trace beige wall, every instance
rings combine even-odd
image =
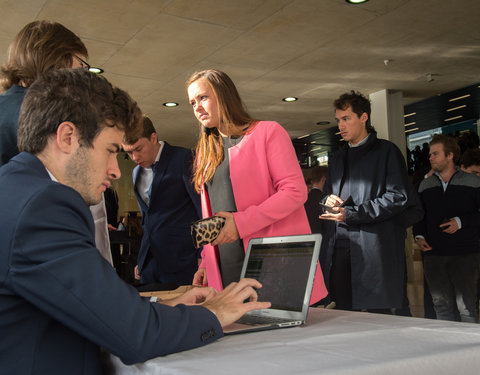
[[[133,187],[132,172],[136,164],[129,159],[124,159],[125,153],[120,153],[118,156],[118,161],[121,173],[120,179],[113,181],[113,188],[117,191],[119,202],[119,208],[118,215],[123,216],[129,211],[140,211],[133,191]]]

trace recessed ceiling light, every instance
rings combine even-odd
[[[346,0],[347,3],[354,4],[359,4],[367,2],[369,0]]]
[[[100,74],[104,72],[104,70],[100,68],[96,67],[89,67],[89,71],[96,74]]]
[[[330,121],[320,121],[315,124],[317,125],[329,125],[330,123]]]
[[[163,106],[168,107],[175,107],[179,105],[178,103],[174,102],[167,102],[163,103]]]
[[[282,101],[287,102],[293,102],[298,100],[298,98],[296,97],[286,97],[282,99]]]

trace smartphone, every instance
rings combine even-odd
[[[450,226],[450,224],[446,226],[442,226],[442,224],[444,224],[450,222],[450,219],[446,219],[446,218],[442,220],[440,226],[442,230],[445,230],[449,228]]]
[[[318,204],[326,211],[332,213],[337,213],[332,207],[321,203]]]

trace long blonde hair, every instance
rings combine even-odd
[[[224,126],[230,136],[240,136],[245,134],[249,126],[256,120],[251,117],[246,110],[238,92],[233,82],[227,74],[219,70],[212,69],[196,72],[191,75],[186,84],[187,88],[194,82],[203,78],[210,85],[217,100],[220,121]],[[196,190],[200,191],[202,185],[212,179],[217,168],[224,159],[223,142],[222,138],[217,128],[207,129],[200,125],[199,136],[196,147],[196,154],[193,172],[193,182]]]

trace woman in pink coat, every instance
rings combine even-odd
[[[217,70],[207,70],[193,74],[187,82],[188,94],[194,113],[200,124],[200,134],[196,149],[196,160],[194,168],[194,186],[202,195],[202,217],[211,216],[212,212],[226,219],[226,223],[216,240],[211,244],[204,246],[201,263],[193,281],[194,285],[208,285],[220,290],[231,282],[239,279],[246,248],[250,238],[303,234],[311,233],[304,206],[307,196],[307,190],[289,134],[276,122],[255,120],[246,111],[234,83],[225,73]],[[317,302],[327,294],[320,270],[318,266],[311,302]]]

